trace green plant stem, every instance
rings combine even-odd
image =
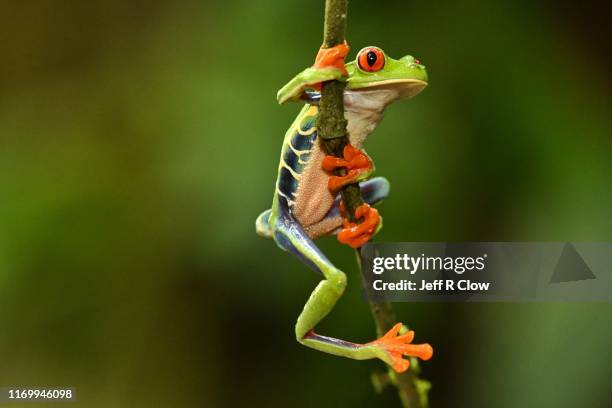
[[[343,96],[346,82],[338,81],[331,81],[323,84],[317,124],[319,140],[327,154],[343,158],[343,149],[349,142],[347,135],[347,122],[344,115]],[[325,12],[323,48],[330,48],[343,43],[345,39],[348,0],[326,0]],[[416,375],[411,371],[401,374],[389,373],[390,382],[397,387],[399,396],[404,408],[424,408],[426,401],[418,391]],[[390,303],[385,303],[369,302],[376,329],[379,337],[393,327],[396,321],[394,312]],[[346,186],[341,190],[341,194],[348,218],[353,222],[355,219],[355,209],[363,203],[358,182]],[[339,175],[344,175],[345,171],[341,169],[335,173]],[[360,263],[360,253],[357,249],[358,263]]]

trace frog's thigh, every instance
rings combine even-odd
[[[305,227],[305,231],[311,239],[335,233],[341,226],[343,221],[338,206],[340,200],[338,196],[333,207],[321,221],[310,226]],[[389,193],[390,185],[387,179],[383,177],[376,177],[369,180],[359,183],[362,197],[365,202],[371,205],[378,203],[387,197]]]

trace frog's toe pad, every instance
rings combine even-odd
[[[417,357],[423,360],[429,360],[433,355],[433,348],[428,344],[411,344],[414,337],[414,331],[409,331],[400,335],[401,323],[398,323],[382,337],[374,341],[366,344],[369,345],[379,347],[388,353],[390,360],[390,364],[395,371],[399,373],[406,371],[410,365],[409,360],[403,357]]]
[[[339,242],[346,244],[354,248],[358,248],[362,246],[370,240],[372,236],[376,233],[381,222],[381,218],[377,210],[365,203],[364,203],[355,210],[355,219],[359,220],[363,218],[363,221],[359,223],[346,220],[344,221],[342,230],[338,233],[337,238]]]

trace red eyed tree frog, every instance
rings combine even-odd
[[[376,209],[369,207],[387,197],[390,183],[380,176],[367,181],[374,168],[370,159],[361,149],[363,142],[381,120],[386,107],[394,101],[415,96],[427,85],[426,68],[410,55],[397,60],[389,57],[378,47],[366,47],[359,52],[355,61],[344,65],[344,59],[348,52],[348,46],[343,44],[332,48],[320,50],[314,65],[301,72],[284,86],[276,95],[280,104],[289,101],[303,101],[305,105],[286,133],[282,147],[275,192],[271,208],[260,215],[255,222],[258,235],[274,239],[279,247],[295,255],[305,264],[322,275],[323,279],[312,293],[297,321],[295,328],[297,341],[311,348],[331,354],[359,360],[378,358],[390,365],[397,372],[408,370],[410,355],[425,360],[431,358],[433,351],[429,344],[410,344],[415,334],[411,331],[401,334],[402,325],[398,323],[380,339],[364,344],[359,344],[317,334],[313,329],[332,309],[343,293],[347,282],[345,274],[333,265],[314,243],[312,239],[337,232],[340,241],[356,248],[368,241],[381,225],[381,219]],[[331,80],[345,80],[347,85],[344,94],[345,116],[348,122],[347,129],[350,143],[344,148],[344,159],[326,155],[318,142],[316,124],[321,83]],[[355,215],[362,223],[353,223],[343,220],[339,191],[345,184],[359,182],[365,204],[358,208]],[[335,176],[331,173],[338,168],[346,168],[346,176]]]

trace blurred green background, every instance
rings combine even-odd
[[[271,203],[281,140],[299,106],[277,106],[274,92],[313,59],[322,38],[323,1],[54,1],[4,2],[0,16],[0,288],[0,386],[75,386],[81,407],[207,407],[256,406],[275,407],[398,406],[393,390],[375,395],[368,375],[381,364],[334,358],[300,346],[294,341],[293,324],[319,277],[254,232],[254,218]],[[378,169],[393,184],[390,198],[380,207],[386,223],[378,241],[608,241],[612,239],[610,55],[606,50],[611,28],[605,3],[465,0],[461,2],[352,1],[349,8],[348,37],[354,53],[364,45],[378,45],[395,58],[410,53],[427,65],[431,84],[418,98],[392,106],[366,146]],[[417,340],[433,343],[437,355],[423,366],[423,375],[433,383],[432,406],[509,407],[602,407],[610,405],[612,307],[608,304],[397,304],[399,318],[416,329]],[[373,340],[373,322],[359,292],[359,279],[352,252],[329,238],[321,241],[322,248],[349,276],[349,289],[320,332],[356,341]]]

